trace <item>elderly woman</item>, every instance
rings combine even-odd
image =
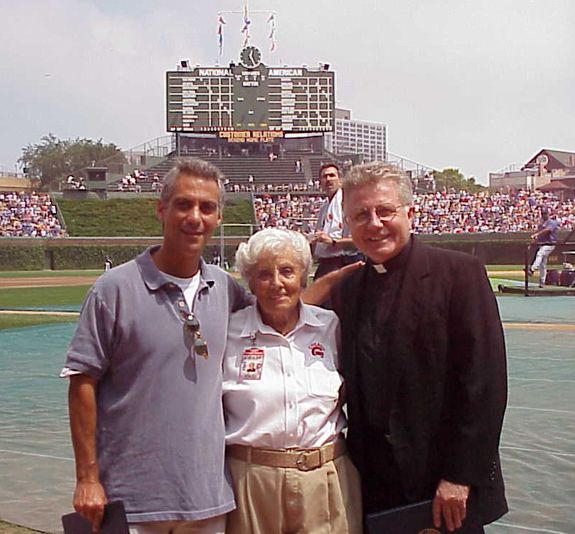
[[[236,266],[256,298],[258,303],[231,315],[224,364],[224,398],[227,454],[234,483],[237,507],[228,517],[227,532],[234,534],[327,533],[361,533],[361,502],[358,474],[346,454],[345,442],[341,434],[346,422],[341,406],[342,378],[338,371],[339,321],[333,312],[302,303],[301,297],[311,266],[310,248],[304,236],[293,231],[266,229],[252,236],[247,243],[240,245],[236,255]]]

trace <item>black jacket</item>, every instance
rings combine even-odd
[[[386,433],[380,435],[391,445],[407,502],[414,502],[433,497],[438,481],[442,479],[471,486],[470,504],[483,524],[493,521],[507,511],[498,448],[507,397],[506,357],[503,333],[496,302],[482,263],[474,256],[427,246],[414,239],[398,297],[385,326],[390,329],[386,357],[391,359],[381,380],[381,391],[390,392],[389,420],[380,422]],[[363,476],[368,476],[370,468],[366,459],[383,445],[372,437],[367,444],[364,430],[369,401],[362,401],[362,387],[357,370],[356,329],[360,297],[367,270],[373,268],[367,265],[347,278],[335,291],[334,302],[342,323],[342,355],[349,417],[348,444],[352,458]],[[374,417],[372,412],[368,417],[373,425]]]

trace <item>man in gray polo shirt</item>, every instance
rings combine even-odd
[[[83,306],[77,329],[68,351],[63,376],[70,376],[69,401],[71,429],[76,461],[76,484],[74,508],[99,528],[105,502],[120,499],[125,502],[131,534],[203,533],[213,534],[225,531],[225,513],[234,508],[233,493],[224,469],[224,427],[221,400],[221,363],[227,331],[227,314],[247,305],[249,298],[245,291],[224,272],[200,259],[204,248],[221,219],[220,171],[209,163],[191,159],[182,161],[166,175],[157,214],[163,226],[163,240],[160,246],[152,247],[132,261],[114,268],[100,277],[90,291]]]

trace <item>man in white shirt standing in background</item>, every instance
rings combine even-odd
[[[342,206],[342,184],[339,167],[334,163],[330,162],[322,165],[319,171],[320,184],[323,191],[328,197],[325,202],[319,210],[315,233],[312,237],[313,255],[318,264],[315,274],[316,279],[343,266],[353,263],[362,259],[354,245],[344,221]]]

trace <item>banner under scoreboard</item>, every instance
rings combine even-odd
[[[280,138],[284,133],[328,132],[334,129],[335,96],[334,91],[334,72],[324,67],[313,70],[302,67],[268,67],[261,63],[261,54],[257,48],[249,46],[242,50],[239,65],[232,64],[228,67],[197,67],[192,69],[167,72],[167,128],[168,132],[216,133],[232,142],[259,142],[274,139],[265,132],[278,132]]]
[[[225,139],[229,142],[235,142],[240,143],[247,142],[258,143],[256,142],[268,143],[273,142],[275,139],[284,137],[283,131],[267,130],[220,130],[218,133],[218,138]]]

